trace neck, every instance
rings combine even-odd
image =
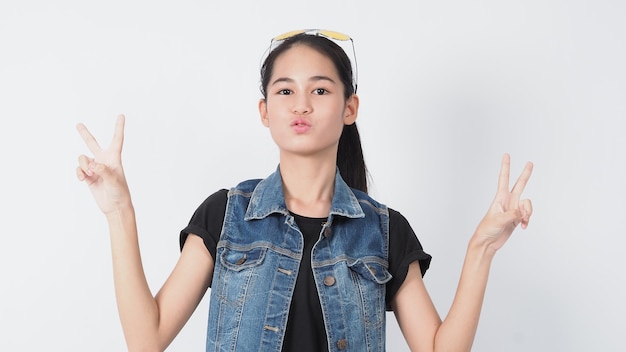
[[[281,155],[280,167],[280,171],[283,182],[283,189],[286,204],[289,210],[299,215],[310,217],[324,217],[328,216],[334,192],[334,184],[336,168],[336,158],[289,157]]]

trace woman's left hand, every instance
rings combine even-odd
[[[486,214],[479,224],[474,235],[473,240],[484,246],[494,252],[501,248],[511,235],[515,228],[519,225],[524,229],[528,226],[529,220],[532,214],[532,204],[529,198],[521,200],[521,195],[531,175],[533,167],[532,163],[528,162],[511,190],[509,190],[510,160],[510,156],[506,154],[502,157],[502,162],[496,195]]]

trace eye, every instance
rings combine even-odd
[[[329,93],[327,92],[329,91],[324,88],[318,88],[314,90],[313,93],[317,95],[323,95]]]
[[[282,95],[289,95],[293,92],[289,89],[285,89],[287,88],[278,90],[277,94]]]

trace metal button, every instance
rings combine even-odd
[[[248,257],[244,254],[242,257],[237,260],[236,265],[241,265],[245,263],[247,258]]]
[[[339,350],[343,350],[347,348],[347,340],[345,339],[341,339],[337,341],[337,346]]]
[[[331,236],[332,232],[330,227],[326,227],[324,230],[323,235],[327,238]]]
[[[335,283],[335,278],[332,276],[326,276],[324,279],[324,284],[327,286],[333,286]]]

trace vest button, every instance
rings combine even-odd
[[[347,348],[347,340],[345,339],[341,339],[337,341],[337,346],[339,350],[343,350]]]
[[[327,238],[331,236],[332,232],[330,227],[326,227],[323,234],[325,238],[326,237]]]
[[[324,279],[324,284],[327,286],[333,286],[335,283],[335,278],[331,276],[326,276]]]
[[[245,263],[247,258],[247,257],[245,253],[242,257],[237,260],[236,265],[241,265]]]

